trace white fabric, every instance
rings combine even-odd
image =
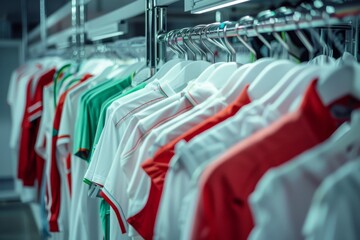
[[[234,116],[206,131],[193,139],[189,142],[181,141],[176,145],[175,155],[171,161],[170,167],[166,176],[164,188],[156,221],[154,233],[154,239],[186,239],[190,234],[192,224],[191,220],[194,212],[190,212],[192,208],[186,204],[196,201],[197,191],[197,178],[204,168],[220,154],[225,151],[233,144],[244,139],[259,130],[267,126],[272,122],[279,118],[279,114],[275,111],[270,110],[261,105],[256,102],[252,102],[244,107]],[[183,220],[186,215],[188,220]],[[206,143],[200,142],[201,140],[206,141]],[[229,126],[232,122],[232,127]]]
[[[89,188],[83,184],[82,180],[87,168],[87,163],[83,160],[73,155],[71,157],[71,173],[72,195],[69,214],[69,239],[77,239],[81,238],[92,239],[98,239],[102,237],[101,223],[99,217],[99,200],[88,198],[87,193]],[[69,153],[71,153],[75,131],[75,124],[77,109],[79,105],[78,103],[81,96],[84,93],[88,90],[106,80],[105,76],[111,69],[109,68],[100,75],[87,80],[86,82],[82,83],[70,90],[65,99],[59,130],[59,137],[61,137],[57,142],[57,150],[62,156],[66,156]]]
[[[360,214],[359,216],[360,208],[359,202],[360,200],[360,158],[357,158],[343,166],[333,174],[326,178],[317,190],[314,197],[303,229],[304,239],[311,240],[320,240],[324,239],[331,240],[341,239],[348,240],[356,240],[360,238]]]
[[[119,160],[117,159],[114,160],[109,174],[104,186],[103,190],[106,195],[116,203],[115,205],[119,206],[118,212],[123,211],[127,215],[128,211],[128,198],[126,190],[132,175],[134,174],[137,155],[145,137],[149,134],[151,130],[189,110],[198,104],[204,101],[218,91],[211,84],[205,83],[200,85],[195,83],[189,83],[187,87],[180,93],[173,96],[171,100],[160,108],[154,105],[153,109],[149,108],[144,111],[148,111],[149,115],[143,116],[142,111],[135,115],[136,124],[131,128],[131,136],[125,141],[126,145],[122,144],[119,145],[120,151],[115,155],[121,156]],[[162,100],[160,104],[164,103],[167,100]],[[125,219],[130,216],[125,216]]]
[[[95,147],[90,164],[85,176],[86,179],[98,184],[103,185],[109,172],[118,147],[122,139],[127,140],[131,131],[126,130],[130,127],[128,124],[133,115],[146,108],[162,100],[175,94],[175,92],[164,84],[160,84],[156,79],[155,81],[145,86],[145,88],[137,91],[121,98],[111,104],[106,115],[105,125],[101,134],[99,141]],[[114,107],[113,114],[110,113]]]
[[[116,150],[115,157],[112,162],[111,168],[107,174],[106,172],[106,177],[104,183],[108,182],[107,184],[116,189],[109,193],[106,188],[102,189],[103,193],[117,206],[117,209],[113,209],[118,212],[121,218],[122,219],[114,219],[111,215],[110,222],[116,222],[121,221],[125,224],[127,235],[129,231],[129,227],[126,220],[128,216],[127,215],[127,202],[126,198],[116,195],[117,199],[116,201],[113,197],[113,192],[118,192],[122,189],[126,190],[128,183],[124,177],[121,167],[120,157],[124,149],[123,147],[128,140],[128,135],[129,137],[140,120],[165,107],[171,103],[180,100],[181,94],[176,94],[172,96],[154,104],[130,116],[120,125],[123,131],[119,145]],[[95,183],[97,179],[92,179]],[[124,208],[126,212],[123,211]],[[117,227],[119,228],[119,224]]]
[[[148,154],[148,150],[152,147],[152,150],[155,152],[161,147],[174,139],[198,124],[222,110],[227,106],[225,98],[214,98],[204,102],[194,107],[194,108],[187,112],[152,130],[148,136],[145,139],[137,154],[135,171],[131,176],[127,190],[127,194],[129,197],[129,216],[133,216],[143,209],[146,204],[150,191],[151,180],[141,168],[141,163],[154,155],[152,153]]]
[[[255,226],[248,239],[256,240],[263,239],[303,239],[301,230],[313,196],[316,190],[326,177],[330,175],[340,167],[353,159],[355,155],[344,152],[336,152],[330,151],[334,145],[334,141],[331,137],[323,143],[309,150],[287,163],[277,168],[269,170],[258,183],[254,192],[250,195],[249,199],[255,222]]]

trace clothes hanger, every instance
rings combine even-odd
[[[302,72],[306,71],[308,67],[306,64],[300,64],[295,66],[290,70],[275,84],[273,88],[272,88],[265,94],[261,97],[256,99],[262,104],[260,105],[268,105],[273,103],[289,86],[298,76],[302,74]]]
[[[204,28],[207,25],[198,25],[193,28],[190,29],[188,37],[189,38],[189,42],[195,50],[199,53],[200,59],[201,60],[207,60],[207,56],[206,52],[202,50],[202,48],[197,45],[192,38],[193,34],[196,34],[196,31],[200,29],[200,30]],[[200,44],[203,44],[201,43],[203,42],[199,41]],[[200,37],[201,39],[201,36]]]
[[[264,68],[274,62],[275,62],[275,60],[271,58],[261,58],[255,62],[247,65],[249,65],[249,67],[243,73],[243,69],[241,67],[234,71],[227,82],[222,91],[226,91],[226,98],[230,100],[231,101],[235,101],[239,94],[239,92],[243,90],[246,85],[251,83],[259,74]]]
[[[260,72],[250,85],[248,91],[248,93],[251,99],[258,99],[262,97],[276,85],[282,77],[294,67],[297,65],[293,63],[288,60],[279,60],[275,62],[270,64]]]
[[[351,95],[356,98],[360,100],[360,65],[356,64],[346,64],[342,66],[332,70],[324,73],[323,77],[318,81],[317,85],[317,89],[320,97],[323,103],[327,106],[336,100],[346,95]]]
[[[238,34],[236,36],[239,41],[253,54],[255,61],[257,58],[257,54],[255,50]],[[253,25],[253,18],[249,18],[247,15],[239,20],[239,23],[236,23],[235,29],[236,28],[238,28],[239,24],[242,25],[246,26]],[[247,29],[245,26],[245,33],[247,36]]]
[[[183,59],[179,58],[175,58],[164,63],[154,75],[146,80],[146,82],[151,82],[155,80],[156,79],[160,79],[164,77],[168,72],[170,72],[173,67],[179,63],[184,61]],[[165,38],[167,45],[175,54],[179,55],[181,54],[177,49],[173,47],[169,40],[169,38],[168,34]],[[143,77],[137,77],[138,75],[136,76],[135,76],[132,82],[132,85],[135,86],[143,82]],[[184,65],[180,65],[179,68],[182,68],[183,66]],[[147,73],[148,76],[151,74],[149,73]],[[170,33],[169,31],[169,34],[172,34],[172,32]],[[183,63],[186,64],[186,63],[187,62]]]

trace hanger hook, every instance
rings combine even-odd
[[[253,24],[253,18],[244,17],[240,19],[239,23],[236,23],[236,29],[237,29],[239,25],[243,25],[245,30],[245,34],[247,35],[247,28],[248,26]],[[254,55],[256,61],[257,57],[257,54],[253,47],[249,44],[237,33],[236,37],[237,37],[240,42]]]
[[[228,54],[228,61],[236,61],[236,52],[234,48],[232,47],[227,38],[226,32],[227,28],[227,24],[231,22],[225,22],[221,24],[220,24],[217,30],[218,37],[223,46],[223,48]],[[221,37],[220,33],[220,30],[222,30],[223,34]]]
[[[302,31],[300,30],[299,26],[299,22],[302,18],[303,20],[303,15],[301,12],[295,11],[293,15],[293,19],[295,23],[296,26],[295,33],[303,44],[309,53],[309,60],[312,59],[313,59],[315,51],[315,50],[310,42]]]
[[[181,46],[178,40],[178,37],[182,35],[180,35],[180,30],[176,30],[174,34],[174,38],[175,46],[183,53],[185,60],[189,60],[188,52]]]
[[[200,40],[206,49],[210,54],[212,58],[209,61],[213,63],[215,63],[215,55],[214,51],[212,51],[210,47],[203,41],[203,37],[205,36],[205,39],[211,43],[215,45],[217,44],[211,41],[213,40],[211,39],[207,36],[209,28],[214,25],[212,24],[207,24],[201,31],[200,36]]]
[[[187,39],[188,37],[188,33],[190,28],[184,28],[180,30],[179,33],[181,35],[183,44],[191,55],[190,60],[196,60],[196,54],[188,43]]]
[[[263,43],[266,48],[268,48],[269,52],[269,56],[272,56],[272,47],[270,43],[265,39],[263,35],[259,33],[258,28],[259,24],[260,26],[260,21],[258,19],[254,19],[253,24],[253,28],[255,32],[256,37]]]
[[[166,34],[164,39],[167,45],[168,47],[169,45],[170,50],[174,52],[178,57],[181,57],[181,52],[177,51],[179,50],[174,47],[173,46],[170,40],[170,36],[172,36],[172,35],[174,31],[175,30],[172,30],[170,31]]]
[[[203,25],[198,25],[194,27],[190,30],[189,37],[190,42],[193,46],[198,52],[200,56],[201,60],[206,60],[207,58],[205,51],[203,51],[203,49],[197,45],[195,41],[193,41],[192,37],[195,33],[196,35],[196,30],[201,29],[203,29],[205,25],[201,24]],[[202,44],[201,38],[201,34],[199,43]]]

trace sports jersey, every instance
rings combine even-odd
[[[214,114],[209,111],[209,115],[205,121],[202,117],[195,119],[196,114],[202,107],[200,104],[198,110],[196,106],[192,111],[196,113],[191,120],[200,123],[171,141],[165,139],[156,139],[154,146],[155,145],[161,146],[165,142],[170,142],[159,149],[156,153],[153,159],[148,160],[141,165],[145,171],[151,178],[151,183],[150,192],[148,189],[141,192],[149,192],[149,196],[144,199],[147,200],[146,204],[141,211],[131,218],[131,221],[140,221],[136,218],[146,218],[145,222],[148,229],[152,233],[155,223],[155,219],[161,196],[163,183],[171,157],[173,156],[175,144],[182,139],[188,141],[195,136],[220,122],[236,113],[242,106],[250,102],[250,100],[247,94],[247,86],[236,101],[221,111],[218,111]],[[172,134],[178,133],[173,129],[175,124],[176,128],[176,122],[172,123],[175,119],[160,127],[168,127],[169,132]],[[173,128],[172,128],[166,124],[173,125]],[[152,183],[156,181],[156,189],[154,184]],[[182,128],[180,133],[184,132]],[[156,143],[160,140],[162,143]],[[190,119],[187,124],[191,123]],[[184,123],[178,123],[178,125],[182,124]],[[134,209],[133,212],[137,213]],[[149,212],[150,208],[152,212]],[[206,114],[202,116],[206,116]]]
[[[110,195],[114,200],[114,196],[113,192],[116,193],[115,198],[122,201],[121,207],[126,212],[128,212],[128,199],[119,197],[122,195],[127,195],[123,188],[119,188],[116,184],[119,182],[128,182],[134,174],[138,174],[140,170],[140,162],[135,161],[139,153],[141,145],[142,145],[145,138],[152,130],[160,126],[170,120],[188,111],[197,105],[203,102],[208,98],[216,93],[217,91],[211,83],[197,84],[192,81],[181,94],[180,99],[168,105],[164,108],[140,120],[128,140],[126,145],[123,150],[123,156],[121,157],[121,161],[115,161],[114,164],[120,164],[125,175],[118,175],[120,174],[112,171],[120,167],[112,168],[109,175],[113,174],[117,176],[115,181],[108,178],[104,186],[106,191],[105,195]],[[145,238],[150,236],[144,236],[141,232],[140,234]]]
[[[309,150],[297,157],[293,160],[277,168],[270,169],[261,179],[257,185],[254,192],[250,196],[249,200],[255,223],[255,226],[248,239],[303,239],[301,231],[314,194],[323,181],[330,175],[354,158],[354,154],[350,154],[345,150],[338,152],[330,151],[336,143],[331,136],[327,141]],[[280,226],[283,230],[277,232]]]
[[[99,226],[98,208],[99,203],[98,199],[92,199],[87,197],[87,187],[82,184],[82,178],[87,167],[87,163],[72,154],[71,158],[72,192],[72,199],[76,199],[76,201],[71,201],[70,206],[69,233],[69,239],[76,239],[82,238],[91,239],[100,239],[102,234]],[[106,75],[111,71],[111,67],[109,67],[100,74],[72,88],[66,96],[65,103],[61,119],[59,133],[59,137],[57,141],[57,148],[60,155],[65,156],[70,153],[73,145],[75,119],[78,108],[78,101],[81,95],[90,89],[106,81]]]
[[[19,156],[18,176],[23,182],[24,186],[33,186],[36,179],[39,187],[42,184],[44,161],[34,150],[40,123],[40,119],[42,112],[42,106],[43,90],[44,86],[51,82],[56,69],[50,69],[38,78],[40,79],[37,82],[34,94],[31,93],[31,86],[34,80],[34,77],[29,81],[27,89],[27,99],[22,124],[22,129],[20,137]]]
[[[61,119],[62,112],[66,96],[69,90],[66,90],[61,96],[57,105],[54,117],[53,127],[53,131],[51,143],[50,173],[50,182],[46,183],[51,186],[47,188],[50,192],[51,199],[49,215],[50,215],[49,222],[49,230],[52,232],[59,232],[60,230],[58,220],[61,207],[63,203],[61,200],[61,194],[67,194],[71,195],[71,180],[69,170],[70,172],[70,154],[66,155],[64,159],[57,153],[56,144],[58,137],[58,131]],[[92,76],[90,75],[84,75],[78,84],[86,80]],[[66,193],[60,189],[67,189],[68,193]],[[60,171],[63,172],[64,178],[61,178],[61,174]],[[66,187],[60,186],[65,185]]]
[[[196,202],[197,190],[197,176],[201,169],[212,161],[217,158],[207,158],[208,155],[201,156],[203,151],[197,152],[189,151],[188,145],[181,139],[175,147],[175,154],[170,163],[170,167],[167,172],[164,188],[156,221],[154,236],[155,239],[163,239],[174,238],[189,239],[189,229],[183,230],[191,225],[188,219],[193,218],[190,208],[187,204],[191,204],[193,201]],[[237,136],[227,135],[222,135],[222,137],[230,138],[243,139],[260,129],[264,128],[274,121],[279,114],[276,112],[268,109],[254,101],[242,107],[237,114],[238,120],[236,128],[237,132]],[[214,155],[218,154],[219,149],[216,141],[208,147],[212,149]],[[226,121],[234,120],[230,117],[212,128],[204,132],[203,135],[220,125],[224,125]],[[154,186],[163,186],[158,183],[154,181]],[[192,143],[198,136],[196,136],[188,143]],[[182,219],[187,219],[188,223],[181,222]],[[238,115],[243,116],[240,119]],[[253,120],[258,117],[257,121]],[[186,203],[184,199],[188,199]],[[188,215],[188,218],[183,217]]]
[[[137,113],[154,104],[159,102],[164,99],[174,95],[175,93],[170,86],[165,83],[161,83],[156,80],[149,84],[142,90],[136,92],[121,102],[114,111],[113,116],[107,115],[110,118],[105,123],[104,128],[100,135],[98,142],[96,146],[88,169],[85,176],[86,182],[94,182],[100,185],[104,185],[117,149],[122,138],[127,139],[131,131],[126,131],[130,119]],[[145,116],[152,113],[148,111]]]
[[[92,148],[93,139],[95,135],[95,131],[91,133],[91,129],[96,129],[99,118],[101,103],[105,100],[114,95],[122,91],[126,88],[131,86],[131,81],[132,77],[128,76],[120,80],[113,80],[103,86],[99,89],[97,89],[97,92],[91,96],[85,101],[81,103],[75,128],[76,132],[74,142],[74,149],[73,153],[78,156],[85,160],[88,160],[89,154]]]
[[[196,106],[188,112],[183,114],[156,128],[144,139],[144,142],[140,148],[136,160],[139,165],[150,156],[147,154],[149,147],[160,146],[162,142],[168,142],[190,129],[197,124],[201,123],[209,117],[214,115],[225,108],[227,105],[225,98],[217,97],[214,99],[211,98],[204,102]],[[154,200],[151,188],[151,181],[145,173],[141,169],[133,174],[128,187],[127,192],[129,199],[129,216],[128,221],[137,231],[142,233],[142,236],[148,236],[152,239],[157,207],[152,204],[146,204]],[[168,133],[164,136],[161,136],[164,132]],[[188,118],[178,119],[184,117],[185,117],[184,114]],[[148,223],[146,225],[142,224],[144,222]]]
[[[343,239],[347,239],[352,240],[359,239],[360,236],[359,223],[360,225],[359,208],[360,193],[359,195],[360,185],[359,171],[360,169],[360,159],[358,156],[357,158],[343,166],[327,178],[324,181],[317,190],[313,199],[311,205],[303,230],[303,239],[311,240],[330,239],[328,240]]]
[[[121,137],[119,145],[116,150],[115,157],[116,158],[112,161],[112,165],[109,172],[107,174],[107,178],[104,180],[108,181],[107,179],[117,180],[118,174],[121,170],[121,165],[119,161],[118,157],[122,155],[123,147],[126,142],[133,131],[134,127],[138,124],[140,120],[165,107],[181,98],[181,94],[178,93],[153,104],[134,114],[130,115],[125,120],[121,122],[121,127],[124,131]],[[119,223],[120,227],[122,233],[127,233],[129,227],[126,221],[127,216],[127,212],[122,211],[121,208],[127,209],[127,203],[128,203],[126,198],[121,198],[117,201],[120,201],[120,204],[114,205],[118,202],[109,199],[113,197],[109,194],[103,194],[107,190],[103,188],[100,193],[103,197],[110,205],[114,211],[116,218],[115,220]],[[116,187],[120,189],[126,189],[128,183],[124,180],[117,183]]]
[[[288,161],[295,156],[327,139],[336,129],[339,122],[333,118],[328,108],[323,105],[316,91],[316,81],[312,81],[307,91],[300,108],[295,112],[287,115],[265,129],[256,133],[247,139],[235,145],[207,168],[201,177],[199,199],[196,212],[192,234],[192,239],[216,239],[220,237],[227,239],[246,239],[253,227],[252,217],[247,199],[254,189],[257,183],[266,171]]]

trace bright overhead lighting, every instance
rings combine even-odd
[[[109,38],[121,35],[124,35],[124,32],[123,31],[119,31],[117,32],[106,34],[101,35],[92,37],[91,38],[92,41],[97,41],[103,39]]]
[[[234,5],[245,2],[250,1],[248,0],[234,0],[236,1],[232,1],[225,3],[221,4],[210,7],[207,7],[200,10],[196,10],[192,11],[192,13],[197,14],[199,14],[215,10],[222,8],[223,8]]]

